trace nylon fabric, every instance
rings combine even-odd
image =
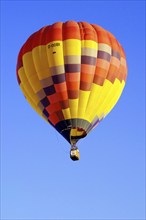
[[[25,97],[32,107],[62,135],[69,143],[74,144],[79,140],[84,137],[99,124],[102,119],[112,110],[120,97],[125,86],[127,74],[127,66],[125,54],[123,48],[113,35],[101,27],[97,25],[84,22],[66,21],[68,22],[57,22],[42,28],[30,36],[21,49],[18,56],[17,67],[16,69],[18,82]]]

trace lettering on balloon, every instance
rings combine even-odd
[[[53,44],[48,44],[48,48],[52,48],[58,46],[60,46],[60,43],[51,43]]]

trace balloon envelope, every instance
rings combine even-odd
[[[72,145],[76,143],[80,139],[84,137],[112,110],[119,98],[125,85],[127,73],[127,67],[125,54],[121,45],[111,33],[97,25],[84,22],[67,21],[66,23],[58,22],[44,27],[30,36],[20,50],[17,63],[17,77],[20,87],[26,98],[32,107],[48,122]]]

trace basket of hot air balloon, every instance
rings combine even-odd
[[[17,63],[17,76],[18,82],[23,93],[30,105],[51,125],[71,144],[70,157],[74,160],[78,160],[80,157],[78,148],[76,147],[76,143],[90,133],[109,112],[110,112],[117,102],[122,92],[125,85],[127,74],[127,65],[124,50],[120,44],[112,34],[96,24],[91,24],[84,22],[67,21],[66,23],[58,22],[44,27],[30,36],[20,50]]]

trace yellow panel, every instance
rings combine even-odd
[[[106,80],[103,86],[102,94],[101,94],[98,106],[97,114],[98,118],[102,117],[104,112],[104,109],[108,107],[110,101],[113,97],[117,91],[118,87],[118,86],[115,82],[113,85],[110,81]]]
[[[78,114],[78,105],[79,99],[69,99],[69,106],[70,108],[71,118],[77,118]]]
[[[73,129],[71,129],[71,136],[79,136],[79,137],[83,135],[84,131],[79,131],[75,128]]]
[[[29,84],[30,83],[26,83],[24,84],[23,85],[23,86],[33,101],[36,105],[39,103],[39,100],[37,96],[33,91]]]
[[[71,137],[72,136],[73,137],[77,136],[77,129],[71,129],[70,136]],[[71,140],[71,144],[75,144],[77,142],[75,140]]]
[[[105,107],[104,114],[105,116],[109,113],[116,104],[121,95],[122,92],[125,85],[125,81],[123,79],[122,83],[120,83],[118,91],[117,90],[116,94],[111,100],[108,107],[106,109]]]
[[[40,80],[47,78],[51,76],[49,68],[49,65],[47,55],[47,49],[48,49],[47,45],[42,45],[37,47],[36,47],[32,50],[32,54],[34,61],[35,67],[37,71],[38,76]]]
[[[48,60],[49,66],[50,67],[63,65],[64,63],[63,47],[63,45],[62,41],[53,41],[47,45],[48,48],[46,49],[47,51]],[[55,46],[51,47],[51,46],[49,48],[49,45],[58,45],[59,46]]]
[[[93,83],[92,85],[90,94],[86,110],[85,115],[85,116],[89,122],[92,122],[93,118],[94,117],[97,110],[97,101],[98,101],[101,94],[101,92],[103,88],[102,86],[98,85]]]
[[[37,93],[42,89],[42,86],[39,80],[37,75],[35,74],[29,78],[29,81],[31,85],[34,92]]]
[[[108,93],[109,95],[110,90],[113,86],[113,85],[110,81],[106,80],[105,79],[104,84],[101,91],[100,95],[96,103],[96,106],[98,107],[94,108],[97,112],[93,113],[95,114],[96,113],[98,117],[99,119],[103,113],[103,108],[101,108],[101,107],[103,103],[107,97]]]
[[[73,136],[76,136],[77,134],[77,129],[71,129],[71,134],[69,135]]]
[[[28,82],[28,79],[27,78],[23,67],[21,67],[18,71],[18,73],[21,83],[25,84],[27,80]]]
[[[72,118],[71,117],[70,109],[68,108],[66,109],[62,109],[62,110],[65,120]]]
[[[35,104],[37,105],[39,102],[38,96],[35,94],[28,80],[26,75],[25,74],[24,69],[25,68],[21,67],[18,72],[21,82],[21,84],[19,85],[23,86],[23,87],[27,93],[28,95],[29,93],[29,95]]]
[[[31,85],[31,86],[35,93],[36,93],[41,90],[42,87],[38,77],[36,71],[34,64],[34,61],[32,57],[32,53],[30,52],[29,52],[23,55],[23,65],[25,73]]]
[[[23,59],[23,63],[24,69],[27,74],[27,76],[29,76],[33,75],[36,71],[34,64],[34,61],[32,56],[32,52],[28,52],[24,54],[22,58]]]
[[[64,56],[77,55],[81,55],[81,41],[76,39],[67,39],[69,40],[64,40],[63,43],[64,52]]]
[[[119,97],[121,93],[121,89],[123,89],[123,86],[121,82],[117,79],[114,82],[114,84],[112,84],[111,89],[108,91],[107,92],[106,97],[104,97],[102,102],[97,112],[98,117],[100,118],[105,114],[105,110],[106,108],[108,113],[111,109],[111,103],[113,103],[112,105],[113,107],[116,103],[116,98],[114,98],[118,96]]]
[[[20,87],[24,95],[29,103],[35,111],[49,123],[47,118],[43,115],[42,110],[39,108],[38,103],[37,105],[34,101],[34,98],[33,100],[31,96],[30,98],[30,95],[28,91],[27,92],[23,86],[23,84],[20,84]]]
[[[23,84],[20,84],[20,87],[24,95],[29,103],[34,109],[36,111],[37,111],[38,114],[42,116],[42,112],[38,107],[34,101],[34,99],[33,99],[28,95],[30,95],[28,91],[27,92],[23,86]]]
[[[89,101],[86,112],[86,116],[89,122],[92,122],[96,115],[99,119],[100,119],[106,116],[105,115],[109,113],[114,106],[118,100],[120,96],[122,91],[125,84],[124,82],[120,83],[120,82],[117,78],[114,83],[113,85],[110,81],[106,80],[105,81],[103,86],[99,86],[94,84],[92,86],[92,90],[91,94],[89,98]]]
[[[79,99],[78,114],[78,118],[82,118],[86,119],[85,114],[85,112],[87,105],[90,93],[90,91],[86,91],[80,90],[79,95]]]
[[[84,131],[77,131],[76,136],[82,136],[84,133]]]
[[[89,48],[93,48],[97,50],[98,48],[98,43],[94,41],[90,40],[82,40],[81,42],[81,46],[82,48],[86,47]]]

